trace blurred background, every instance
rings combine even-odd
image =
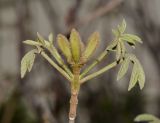
[[[141,113],[150,113],[160,117],[160,49],[160,0],[0,0],[0,123],[64,123],[68,122],[69,99],[70,95],[68,82],[54,69],[43,59],[39,55],[36,59],[36,61],[31,73],[28,73],[24,79],[20,79],[20,61],[22,56],[31,48],[21,43],[27,39],[35,40],[37,31],[46,38],[51,31],[55,35],[54,40],[57,34],[61,33],[68,36],[71,28],[74,27],[80,32],[83,41],[86,42],[88,37],[92,32],[97,31],[101,34],[101,43],[94,57],[91,61],[102,51],[113,38],[112,31],[125,17],[127,24],[127,32],[135,34],[141,37],[143,41],[143,45],[137,45],[136,51],[133,51],[140,60],[144,68],[146,76],[146,82],[145,87],[141,92],[138,86],[137,86],[129,92],[127,90],[131,71],[120,81],[116,81],[118,67],[90,81],[82,86],[79,97],[79,101],[78,112],[76,122],[81,123],[132,123],[135,116]],[[107,60],[112,62],[112,58],[108,59],[105,59],[103,63],[97,66],[94,70],[97,70],[105,65]]]

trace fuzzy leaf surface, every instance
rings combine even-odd
[[[99,33],[96,32],[94,33],[89,37],[88,42],[88,43],[84,52],[84,57],[87,59],[93,54],[97,47],[100,40],[100,38]]]
[[[73,59],[75,62],[76,63],[78,63],[80,59],[81,51],[80,53],[81,49],[79,48],[81,48],[80,44],[81,40],[78,32],[74,29],[73,28],[70,35],[70,39],[71,51]]]
[[[129,58],[125,58],[123,62],[122,61],[121,66],[118,73],[117,80],[119,80],[126,74],[129,67],[130,59]]]
[[[64,36],[60,34],[57,36],[58,45],[60,49],[64,55],[67,59],[67,60],[71,60],[71,56],[72,58],[71,53],[70,45],[68,39]]]
[[[28,69],[28,72],[30,72],[33,66],[35,58],[35,54],[36,50],[32,50],[30,51],[22,58],[21,63],[21,77],[22,79],[25,75]]]

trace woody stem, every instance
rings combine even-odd
[[[73,69],[73,74],[74,72],[73,76],[74,75],[73,81],[71,83],[71,94],[70,103],[69,118],[69,123],[75,123],[76,114],[77,110],[78,100],[78,95],[80,87],[80,78],[79,80],[80,76],[79,78],[80,74],[80,68],[78,66],[74,66]]]

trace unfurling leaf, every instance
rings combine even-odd
[[[129,84],[128,91],[130,91],[136,84],[138,80],[138,75],[139,77],[138,72],[138,66],[135,62],[134,64],[131,76]]]
[[[106,50],[111,51],[115,51],[116,50],[118,41],[116,40],[114,41],[112,41],[106,49]]]
[[[131,76],[129,88],[130,91],[135,85],[136,83],[137,81],[140,87],[140,89],[143,89],[145,82],[145,76],[144,71],[139,61],[136,57],[135,55],[131,54],[128,55],[128,56],[130,59],[134,64],[132,72],[133,73],[133,71],[136,71],[134,73],[138,73],[132,78],[132,75]],[[133,78],[136,78],[134,80],[136,80],[136,82],[132,80],[134,79]],[[136,70],[133,69],[135,68]]]
[[[37,32],[38,41],[44,45],[45,45],[45,41],[43,37]]]
[[[81,49],[79,48],[81,48],[80,44],[81,40],[78,32],[74,29],[73,28],[70,35],[70,39],[71,51],[74,62],[77,63],[79,62],[81,53]]]
[[[48,41],[44,40],[44,46],[46,47],[50,47],[52,44]]]
[[[37,46],[41,46],[42,44],[38,42],[31,40],[27,40],[22,42],[28,45]]]
[[[135,44],[137,42],[142,43],[142,41],[138,36],[131,34],[123,34],[121,38],[123,40],[127,41],[127,42]]]
[[[126,23],[125,19],[123,19],[122,24],[118,26],[118,29],[121,34],[124,33],[124,32],[126,28]]]
[[[137,116],[134,120],[136,122],[143,122],[156,123],[160,123],[160,120],[156,117],[150,114],[141,114]]]
[[[88,43],[85,50],[83,56],[84,54],[84,58],[88,59],[94,52],[97,47],[100,40],[99,33],[96,32],[94,33],[89,37],[88,42]]]
[[[68,39],[64,36],[60,34],[57,36],[58,45],[60,49],[64,55],[67,59],[67,60],[71,60],[72,54],[71,56],[71,52],[70,45]]]
[[[112,32],[116,38],[117,37],[120,35],[120,32],[117,30],[112,29]]]
[[[125,58],[121,65],[121,66],[118,73],[117,80],[120,80],[127,72],[129,65],[130,59],[129,58]]]
[[[139,68],[139,71],[138,69],[139,74],[138,81],[140,88],[141,89],[143,89],[145,82],[145,76],[144,71],[140,63],[138,64]]]
[[[21,77],[22,79],[25,75],[28,69],[28,72],[30,72],[32,68],[35,58],[35,54],[36,50],[35,49],[30,51],[22,58],[21,63]]]
[[[51,32],[48,37],[49,42],[52,44],[53,44],[53,34]]]

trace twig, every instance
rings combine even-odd
[[[108,53],[108,51],[106,49],[105,51],[101,53],[99,57],[94,61],[93,62],[92,64],[88,66],[80,76],[80,78],[82,78],[92,69],[102,60],[103,60],[103,59]]]
[[[72,80],[68,74],[54,62],[43,50],[41,53],[41,54],[48,62],[62,74],[67,80],[71,81]]]
[[[108,65],[96,72],[87,76],[80,81],[81,84],[93,78],[94,78],[103,73],[116,66],[117,65],[117,61],[114,62]]]

